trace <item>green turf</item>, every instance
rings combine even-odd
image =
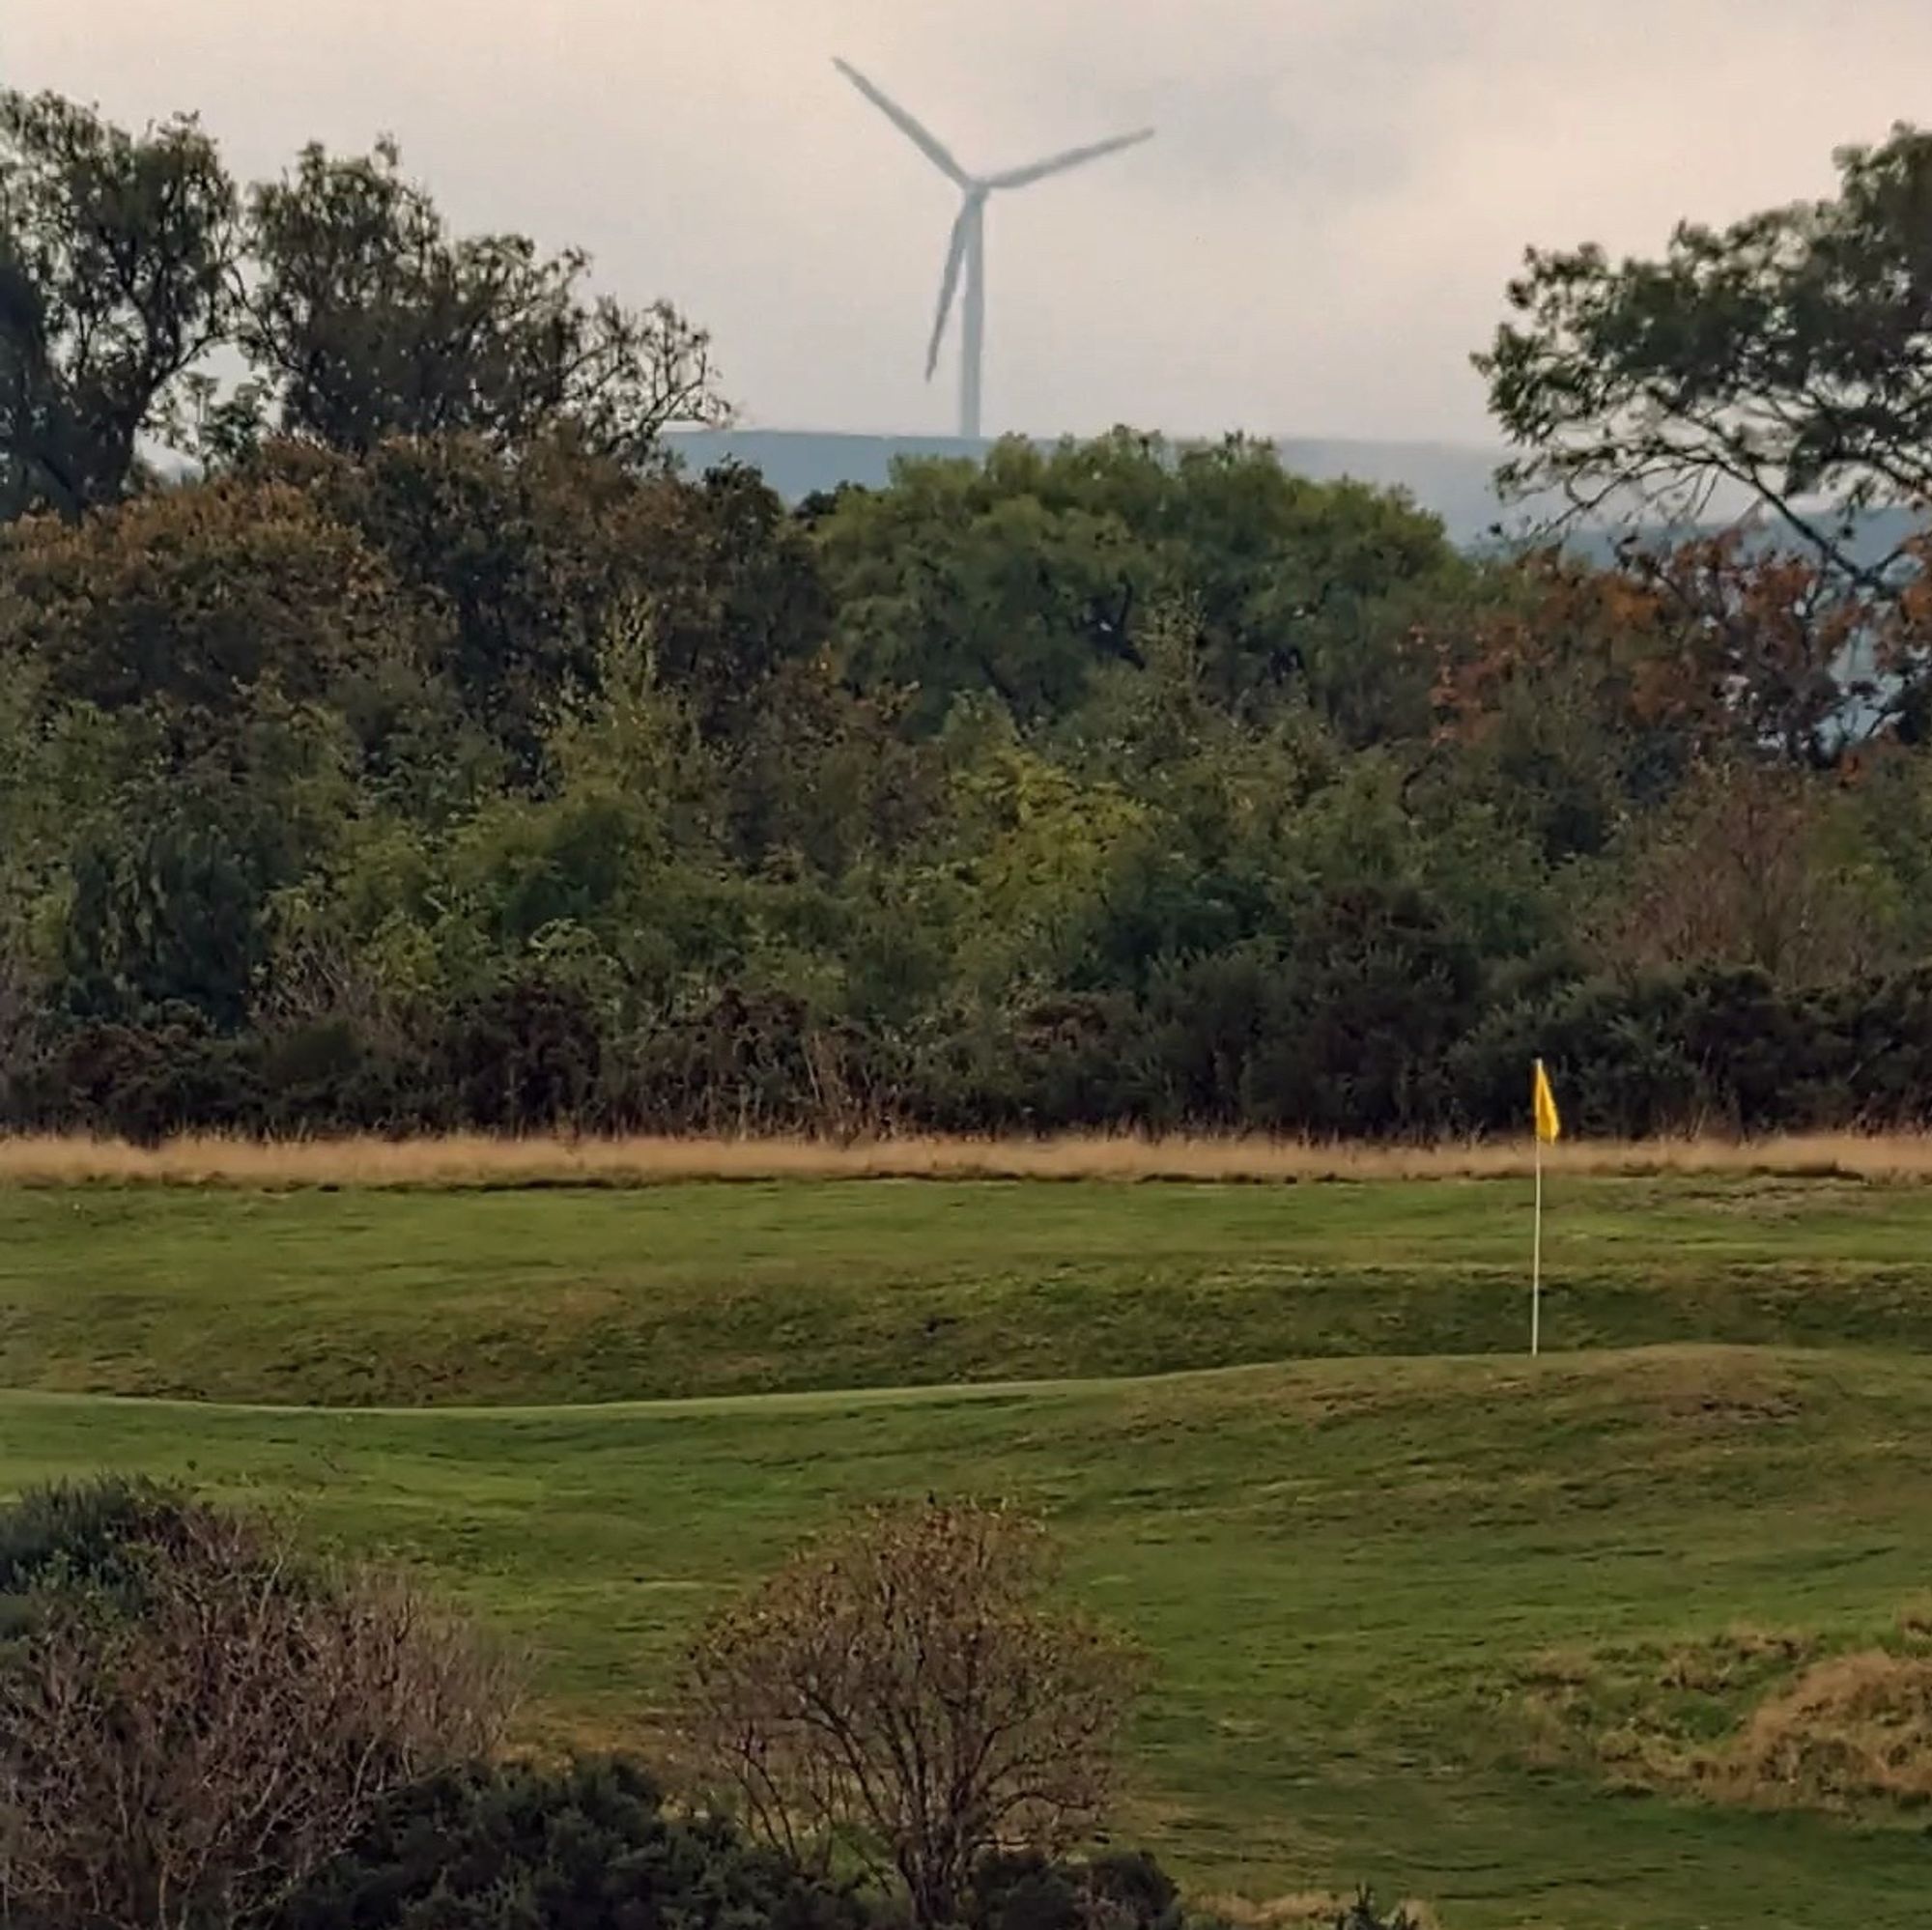
[[[1523,1342],[1528,1195],[1517,1182],[1263,1186],[944,1183],[697,1184],[631,1191],[259,1193],[123,1188],[0,1191],[0,1386],[321,1405],[590,1401],[1024,1377],[1102,1377],[1312,1356],[1508,1352]],[[1702,1341],[1932,1348],[1932,1189],[1832,1182],[1588,1180],[1551,1188],[1548,1336],[1567,1348]]]
[[[1920,1922],[1930,1853],[1922,1833],[1607,1794],[1588,1774],[1523,1769],[1511,1698],[1515,1677],[1544,1650],[1699,1640],[1743,1620],[1856,1643],[1883,1633],[1925,1582],[1932,1504],[1932,1364],[1868,1354],[1668,1349],[1544,1361],[1325,1362],[1151,1380],[737,1400],[582,1410],[315,1413],[21,1395],[0,1397],[8,1479],[17,1483],[104,1463],[191,1474],[209,1487],[297,1495],[324,1531],[426,1562],[469,1601],[534,1643],[540,1687],[554,1708],[604,1739],[647,1731],[682,1635],[709,1601],[848,1499],[937,1488],[1016,1493],[1048,1509],[1068,1545],[1080,1592],[1151,1644],[1162,1672],[1140,1732],[1134,1819],[1193,1878],[1260,1894],[1367,1876],[1439,1898],[1452,1926],[1904,1926]]]
[[[326,1534],[424,1562],[471,1605],[533,1643],[539,1723],[605,1741],[651,1735],[683,1634],[706,1605],[847,1500],[933,1490],[1017,1493],[1047,1508],[1068,1543],[1079,1590],[1151,1644],[1162,1673],[1140,1728],[1132,1824],[1193,1880],[1256,1895],[1368,1878],[1439,1899],[1451,1927],[1918,1926],[1932,1855],[1918,1830],[1617,1794],[1580,1758],[1552,1767],[1522,1716],[1524,1679],[1547,1651],[1605,1658],[1605,1697],[1641,1700],[1652,1659],[1747,1622],[1843,1645],[1882,1639],[1932,1584],[1932,1191],[1841,1181],[1588,1180],[1551,1191],[1548,1360],[1523,1363],[1525,1188],[1506,1182],[1265,1186],[838,1183],[498,1193],[0,1189],[0,1489],[105,1464],[186,1473],[220,1490],[295,1496]],[[1694,1712],[1719,1732],[1743,1704]]]

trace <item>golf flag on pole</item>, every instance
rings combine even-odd
[[[1540,1319],[1544,1147],[1558,1141],[1562,1127],[1553,1093],[1543,1061],[1539,1058],[1533,1063],[1532,1104],[1535,1138],[1535,1197],[1532,1271],[1531,1348],[1532,1357],[1540,1355]]]
[[[1539,1058],[1534,1064],[1533,1092],[1533,1111],[1536,1136],[1540,1145],[1557,1142],[1561,1134],[1560,1118],[1550,1084],[1543,1061]]]

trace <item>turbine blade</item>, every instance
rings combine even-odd
[[[943,273],[933,331],[930,339],[926,366],[926,378],[929,382],[935,373],[952,307],[957,293],[972,223],[981,203],[969,199],[956,218],[952,229]]]
[[[1027,185],[1052,175],[1066,171],[1106,156],[1145,142],[1153,137],[1154,129],[1148,128],[1073,149],[1042,160],[989,177],[985,184],[992,189],[1009,189]]]
[[[889,119],[952,182],[963,188],[970,185],[970,179],[947,148],[909,113],[895,102],[857,70],[841,59],[835,58],[834,66],[855,88]]]

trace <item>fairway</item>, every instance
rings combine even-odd
[[[1728,1804],[1612,1774],[1580,1732],[1557,1748],[1535,1702],[1553,1662],[1605,1702],[1721,1741],[1747,1713],[1750,1683],[1663,1693],[1686,1654],[1742,1628],[1799,1635],[1818,1653],[1911,1642],[1932,1580],[1932,1192],[1902,1185],[1737,1178],[1574,1180],[1552,1203],[1548,1359],[1522,1360],[1524,1189],[1508,1181],[1259,1186],[802,1182],[514,1193],[16,1188],[0,1194],[1,1412],[8,1486],[106,1463],[187,1475],[214,1490],[295,1498],[322,1534],[417,1560],[534,1652],[533,1735],[651,1746],[682,1636],[709,1603],[850,1500],[936,1490],[1022,1496],[1053,1517],[1082,1594],[1147,1642],[1158,1660],[1122,1831],[1152,1841],[1195,1884],[1257,1897],[1373,1880],[1430,1897],[1457,1926],[1894,1926],[1920,1920],[1929,1852],[1918,1822]]]
[[[0,1189],[0,1386],[296,1405],[553,1404],[986,1380],[1094,1378],[1326,1355],[1513,1353],[1526,1344],[1529,1190],[1521,1180],[1258,1185],[795,1181],[531,1191],[414,1191],[114,1187]],[[1568,1178],[1550,1192],[1546,1337],[1558,1349],[1676,1343],[1932,1348],[1932,1188],[1851,1178]]]

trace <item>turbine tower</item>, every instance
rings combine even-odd
[[[980,437],[985,304],[984,263],[984,213],[991,193],[1029,185],[1151,138],[1153,129],[1147,128],[1060,153],[1045,159],[992,175],[970,176],[946,147],[918,121],[844,60],[834,60],[838,71],[895,125],[962,194],[962,204],[952,228],[942,278],[936,318],[927,352],[926,380],[934,376],[954,299],[963,284],[960,358],[960,436],[973,440]]]

